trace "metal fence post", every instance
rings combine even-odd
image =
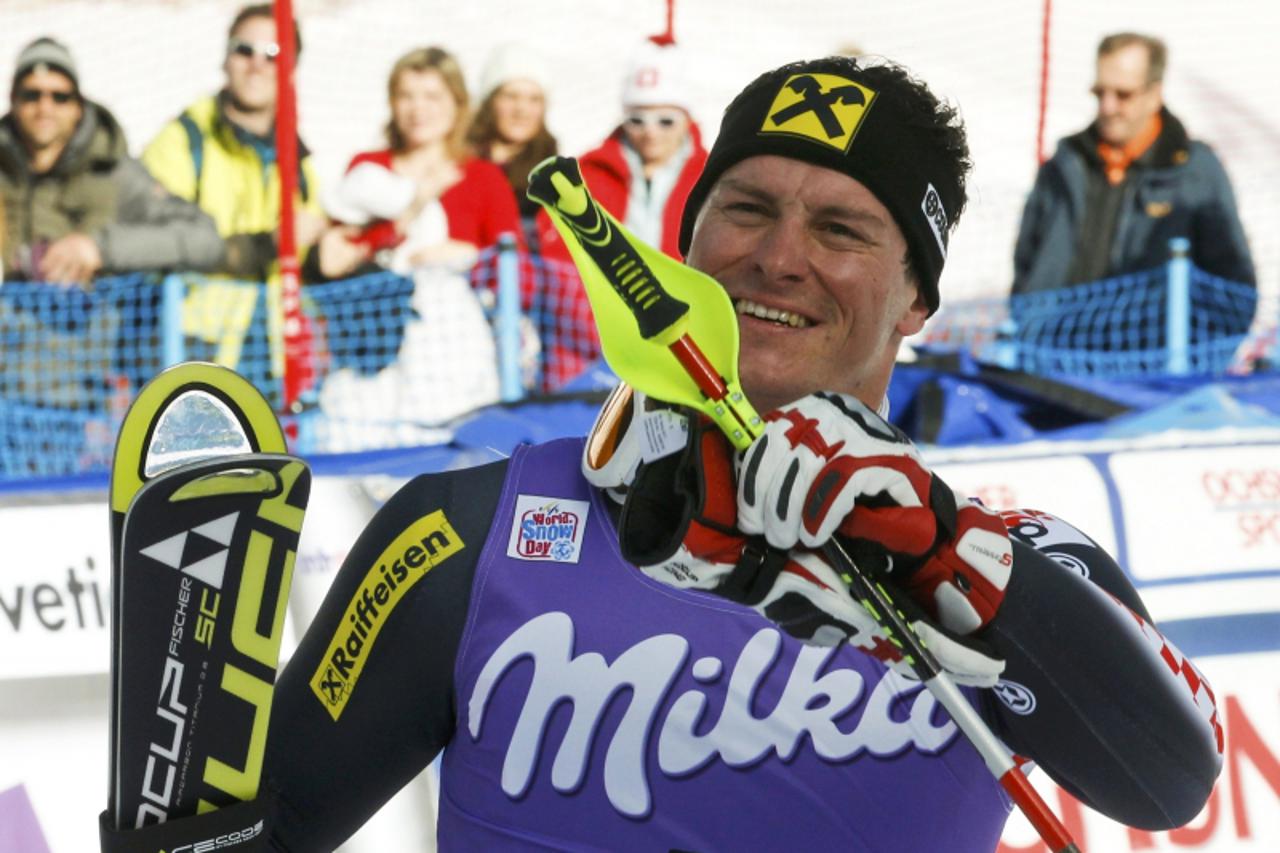
[[[519,276],[519,259],[515,234],[503,233],[498,241],[497,282],[497,303],[495,311],[495,329],[497,345],[501,401],[508,402],[518,400],[523,396],[521,361],[521,302]]]
[[[185,293],[185,281],[180,274],[170,274],[165,276],[162,282],[161,332],[163,368],[185,361],[185,354],[182,312]]]
[[[1171,255],[1167,268],[1166,337],[1168,371],[1171,375],[1182,376],[1190,373],[1189,345],[1190,331],[1190,280],[1191,276],[1190,241],[1184,237],[1175,237],[1169,243]]]
[[[1018,369],[1020,361],[1019,346],[1017,340],[1017,324],[1013,317],[1008,317],[997,325],[993,343],[991,347],[992,359],[996,365],[1011,370]],[[1018,297],[1011,297],[1011,303]]]

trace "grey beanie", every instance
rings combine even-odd
[[[12,84],[15,89],[20,80],[32,71],[41,66],[60,72],[69,78],[78,93],[79,89],[78,74],[74,60],[68,48],[61,43],[49,37],[41,37],[28,44],[19,54],[16,64]]]

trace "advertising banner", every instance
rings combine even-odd
[[[1280,569],[1280,444],[1174,450],[1119,452],[1111,455],[1108,461],[1126,521],[1128,571],[1140,582]]]
[[[1116,546],[1116,524],[1108,498],[1107,481],[1099,467],[1082,454],[1028,459],[944,463],[933,468],[948,485],[964,494],[979,500],[993,510],[1020,509],[1036,509],[1050,512],[1084,531],[1110,553],[1114,553]]]
[[[0,679],[108,672],[109,664],[110,550],[107,506],[102,502],[0,507],[0,642]]]

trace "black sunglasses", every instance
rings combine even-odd
[[[77,98],[74,92],[57,91],[23,88],[17,92],[17,100],[24,104],[34,104],[47,96],[57,105],[66,105]]]
[[[238,55],[250,60],[256,56],[260,56],[267,61],[274,63],[280,52],[279,45],[273,42],[252,42],[236,38],[229,40],[228,53]]]

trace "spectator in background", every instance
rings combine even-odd
[[[481,100],[467,138],[478,156],[500,165],[515,194],[523,234],[531,252],[538,252],[535,222],[540,207],[526,196],[529,172],[540,162],[557,153],[557,142],[546,126],[547,95],[549,75],[540,56],[521,44],[507,44],[495,49],[481,75]]]
[[[680,217],[683,206],[707,159],[699,129],[690,116],[687,82],[682,73],[682,58],[677,48],[646,42],[630,64],[624,84],[622,100],[624,120],[601,146],[581,156],[579,163],[584,178],[598,202],[642,240],[677,258],[681,257],[678,245]],[[539,231],[544,252],[568,258],[567,250],[545,214],[541,214]]]
[[[687,83],[682,73],[681,54],[676,47],[646,41],[627,67],[622,96],[624,120],[601,145],[578,158],[582,174],[597,201],[640,239],[675,258],[681,258],[678,242],[681,210],[707,159],[699,129],[690,116]],[[538,241],[542,255],[553,262],[546,266],[551,292],[534,295],[546,305],[543,319],[544,386],[554,390],[584,371],[599,356],[599,339],[588,300],[575,273],[570,277],[559,272],[572,262],[567,248],[544,211],[537,214]]]
[[[0,198],[4,199],[3,267],[8,277],[85,286],[100,273],[173,269],[209,270],[221,260],[223,245],[211,220],[197,208],[168,193],[128,154],[124,132],[108,110],[81,95],[77,67],[67,47],[50,38],[40,38],[27,45],[18,57],[11,87],[11,111],[0,120]]]
[[[280,48],[272,5],[264,3],[242,7],[229,28],[224,64],[225,84],[220,92],[197,101],[164,127],[146,149],[142,158],[153,174],[172,192],[199,205],[214,219],[227,247],[221,271],[238,277],[261,281],[267,278],[276,260],[281,196],[275,137],[277,97],[276,62]],[[306,147],[299,141],[299,202],[295,219],[296,242],[300,254],[313,245],[328,224],[319,205],[316,179]],[[294,40],[298,56],[301,52],[302,42],[295,23]]]
[[[350,274],[362,258],[374,258],[380,266],[415,277],[412,305],[418,318],[406,324],[395,362],[367,379],[358,368],[336,371],[321,389],[321,406],[332,416],[366,421],[366,433],[382,424],[406,424],[391,440],[401,443],[425,436],[418,431],[498,399],[496,354],[490,329],[466,275],[482,249],[494,244],[503,233],[520,234],[516,202],[499,166],[471,155],[465,141],[469,116],[469,99],[462,70],[453,56],[437,46],[412,50],[395,62],[388,83],[391,118],[386,130],[389,148],[357,154],[331,200],[330,210],[342,224],[327,232],[323,242],[346,244],[349,267],[325,262],[339,253],[322,252],[321,271],[329,278]]]
[[[1131,32],[1104,37],[1098,47],[1093,93],[1097,101],[1096,119],[1086,129],[1062,140],[1052,158],[1041,166],[1026,204],[1015,248],[1013,294],[1027,294],[1158,267],[1167,262],[1171,237],[1189,238],[1192,263],[1211,274],[1256,287],[1255,272],[1227,174],[1209,146],[1190,139],[1181,122],[1164,106],[1162,85],[1167,52],[1162,40]]]
[[[470,119],[469,98],[460,66],[451,54],[439,47],[416,48],[396,61],[387,84],[391,118],[386,130],[389,148],[356,154],[329,204],[338,220],[361,228],[340,230],[369,254],[383,253],[384,266],[403,272],[422,267],[445,265],[463,270],[475,261],[480,249],[493,245],[504,232],[519,235],[517,205],[500,167],[472,155],[465,141]],[[323,271],[329,279],[348,272],[337,264],[326,265]]]

